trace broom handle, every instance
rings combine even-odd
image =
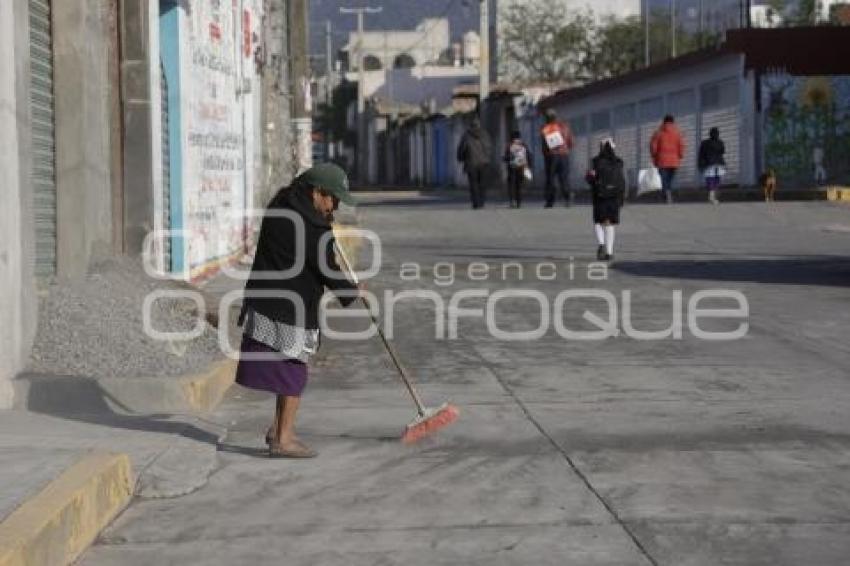
[[[378,333],[398,372],[404,384],[408,390],[416,406],[419,416],[425,416],[426,412],[425,407],[417,391],[413,385],[411,380],[403,366],[399,357],[395,349],[386,337],[366,298],[361,295],[360,298],[378,332]],[[341,246],[334,242],[334,247],[338,255],[341,259],[347,273],[351,278],[356,286],[359,284],[358,278]]]

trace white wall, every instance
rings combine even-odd
[[[28,28],[26,2],[0,2],[0,124],[4,125],[0,130],[0,410],[11,407],[13,400],[12,379],[26,365],[35,331],[37,315],[31,244],[34,240],[31,194],[29,148],[28,52],[26,45]]]
[[[242,1],[233,6],[228,2],[222,2],[218,11],[208,2],[193,2],[191,11],[180,10],[180,47],[181,99],[183,228],[192,235],[187,240],[186,256],[193,275],[217,261],[238,253],[243,244],[244,231],[243,212],[250,203],[250,185],[253,181],[254,159],[252,120],[253,95],[244,94],[244,87],[254,82],[253,67],[249,60],[243,66],[242,8],[250,10],[251,3]],[[213,21],[219,22],[215,35],[210,26]],[[260,16],[253,16],[251,21],[260,22]],[[247,83],[241,79],[244,70]]]
[[[436,62],[442,52],[450,47],[450,33],[448,19],[444,18],[424,19],[414,31],[365,31],[363,35],[362,50],[364,57],[371,55],[380,58],[383,68],[392,67],[395,59],[398,55],[405,53],[413,57],[417,65]],[[359,64],[358,44],[358,32],[350,32],[349,37],[349,43],[343,48],[349,51],[351,59],[350,69],[357,69]]]
[[[571,182],[578,188],[586,188],[583,178],[590,157],[596,153],[598,140],[607,135],[625,136],[629,127],[637,136],[637,153],[632,157],[623,154],[627,170],[635,170],[648,166],[650,162],[648,147],[650,136],[660,123],[663,113],[674,113],[686,137],[686,157],[675,183],[680,187],[691,187],[701,184],[694,164],[699,144],[711,126],[718,126],[727,147],[728,175],[725,182],[748,184],[755,183],[755,117],[753,84],[751,79],[744,77],[741,56],[728,55],[700,64],[635,83],[622,86],[576,100],[557,104],[555,108],[561,118],[571,122],[576,130],[576,148],[573,152]],[[598,112],[610,111],[627,104],[635,104],[637,116],[635,125],[617,129],[612,117],[611,127],[603,131],[593,131],[588,122],[588,132],[582,132],[579,126],[583,118],[589,122],[592,115]],[[718,107],[702,110],[704,86],[713,88],[718,85],[724,90],[723,103]],[[677,112],[675,106],[676,94],[691,90],[695,104],[694,110]],[[659,99],[663,101],[659,111],[641,117],[641,102]],[[540,160],[539,148],[535,148],[536,156]]]

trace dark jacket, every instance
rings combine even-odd
[[[467,172],[478,166],[488,165],[491,161],[490,154],[491,156],[492,145],[488,133],[479,126],[473,125],[467,130],[457,148],[457,160],[463,163],[464,167]]]
[[[343,276],[333,252],[334,237],[329,237],[326,241],[327,270],[339,274],[341,278],[335,279],[325,275],[320,269],[320,238],[332,231],[330,224],[316,211],[308,194],[290,187],[281,191],[274,197],[267,210],[262,222],[257,249],[250,277],[245,286],[246,292],[243,309],[249,308],[279,322],[311,329],[318,328],[319,303],[326,287],[332,290],[353,290],[357,287]],[[291,292],[298,296],[304,307],[304,321],[296,320],[296,308],[290,299],[278,297],[251,297],[246,295],[252,291],[269,292]],[[274,216],[275,211],[292,211],[301,219],[304,229],[303,246],[296,246],[296,219]],[[289,278],[282,279],[275,273],[294,268],[300,255],[304,260],[301,269]],[[339,298],[344,305],[351,303],[356,297]]]
[[[514,144],[513,140],[506,148],[503,159],[509,169],[514,168],[512,164],[512,160],[511,149]],[[533,156],[531,151],[527,144],[521,141],[519,143],[525,148],[526,156],[526,163],[525,167],[533,169]]]
[[[704,170],[709,167],[717,165],[724,166],[726,165],[724,157],[725,151],[724,143],[720,140],[719,134],[702,141],[700,147],[698,155],[698,166],[699,170]]]
[[[602,150],[592,161],[592,169],[588,174],[587,179],[591,187],[592,196],[595,200],[610,199],[616,199],[622,207],[625,198],[626,188],[626,181],[624,171],[624,163],[612,150],[608,150],[606,144],[606,150]]]

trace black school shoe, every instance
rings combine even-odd
[[[604,245],[600,245],[599,247],[598,245],[597,256],[597,260],[602,261],[606,260],[607,255],[605,246]]]

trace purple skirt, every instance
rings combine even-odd
[[[300,361],[282,357],[280,353],[269,347],[244,335],[240,350],[243,355],[240,359],[236,372],[236,383],[248,388],[270,392],[275,394],[293,397],[300,397],[306,385],[308,374],[308,369],[306,364]]]

